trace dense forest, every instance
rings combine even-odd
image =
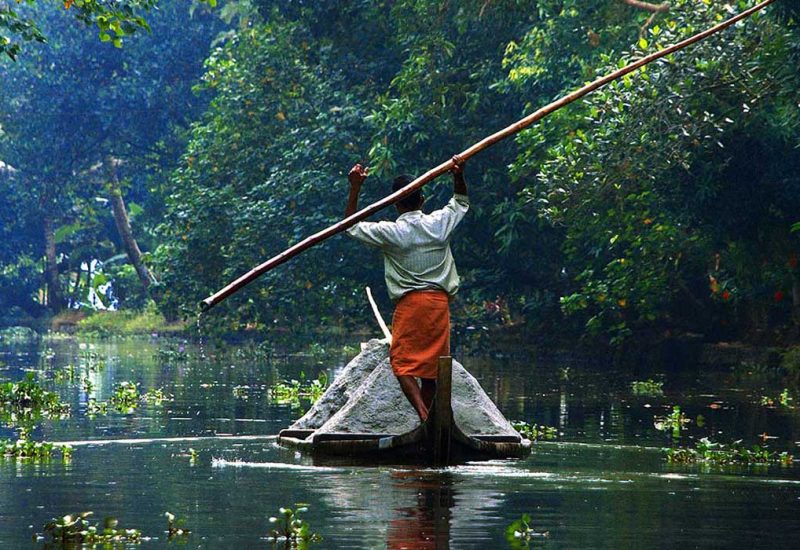
[[[136,8],[114,14],[100,11],[106,3],[34,1],[13,11],[0,2],[0,149],[0,307],[4,324],[44,318],[68,309],[157,307],[167,318],[194,318],[199,300],[287,246],[341,218],[347,191],[346,172],[359,160],[372,168],[364,189],[363,204],[387,195],[393,174],[423,172],[480,139],[593,78],[682,39],[754,4],[750,1],[675,0],[661,5],[633,0],[392,0],[187,2],[180,0],[121,2]],[[779,0],[773,6],[721,34],[643,68],[472,159],[466,167],[473,208],[452,242],[463,284],[453,311],[458,326],[520,325],[534,332],[587,336],[617,345],[636,335],[701,334],[711,339],[795,340],[800,322],[800,37],[798,2]],[[339,236],[269,274],[208,314],[222,330],[371,325],[362,287],[383,288],[380,256]],[[452,193],[448,177],[427,187],[428,211],[443,204]]]

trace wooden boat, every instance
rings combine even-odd
[[[430,415],[427,421],[404,433],[358,432],[335,432],[306,429],[289,428],[281,431],[278,438],[279,444],[296,448],[317,458],[346,459],[364,458],[372,460],[409,461],[437,465],[444,465],[468,460],[481,459],[524,457],[530,453],[532,443],[513,430],[500,433],[467,434],[455,423],[452,405],[452,357],[441,357],[439,363],[436,394]]]

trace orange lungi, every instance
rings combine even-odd
[[[438,290],[420,290],[410,292],[402,296],[395,307],[392,323],[392,341],[390,351],[390,363],[396,376],[408,375],[428,379],[437,379],[438,357],[450,355],[450,332],[449,297],[446,292]]]

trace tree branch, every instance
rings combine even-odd
[[[625,4],[632,7],[643,10],[648,11],[655,13],[660,13],[667,12],[670,8],[670,4],[667,2],[663,2],[660,4],[654,4],[646,2],[639,0],[620,0]]]

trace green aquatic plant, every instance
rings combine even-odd
[[[38,333],[32,329],[22,326],[13,326],[4,329],[0,329],[0,343],[12,344],[27,343],[32,343],[37,341],[40,337]]]
[[[49,542],[67,547],[73,547],[77,545],[92,545],[101,544],[110,546],[119,543],[139,543],[142,539],[141,531],[134,529],[119,528],[117,519],[112,517],[106,517],[103,521],[102,529],[98,524],[92,524],[88,518],[94,513],[89,511],[76,514],[67,515],[60,518],[54,518],[44,526],[45,539],[49,538]]]
[[[24,379],[18,382],[12,382],[0,383],[0,411],[13,423],[22,420],[27,420],[41,416],[49,418],[63,418],[69,414],[69,405],[61,402],[58,395],[42,388],[36,380],[34,374],[29,372]]]
[[[106,359],[101,357],[95,350],[94,344],[89,344],[81,343],[79,345],[80,353],[79,357],[80,361],[80,366],[87,372],[99,372],[105,368],[106,364]]]
[[[0,456],[7,458],[18,460],[29,460],[35,462],[44,462],[49,461],[52,457],[53,451],[58,451],[65,462],[71,459],[73,451],[72,447],[68,445],[61,445],[45,442],[33,441],[27,438],[27,434],[23,433],[21,437],[16,441],[4,440],[0,440]]]
[[[787,452],[779,452],[771,451],[765,447],[754,445],[750,447],[743,445],[740,440],[727,444],[713,442],[706,438],[702,438],[694,448],[686,447],[669,448],[664,450],[666,455],[667,462],[675,464],[704,464],[721,466],[736,465],[768,465],[772,464],[791,465],[794,457]]]
[[[185,519],[176,517],[175,515],[169,512],[165,512],[165,517],[167,518],[168,526],[167,531],[168,539],[184,538],[189,536],[190,530],[184,527]]]
[[[186,362],[189,358],[185,343],[180,344],[171,344],[163,348],[159,348],[155,353],[154,356],[156,360],[170,362]]]
[[[534,539],[545,538],[549,536],[549,531],[539,532],[531,527],[531,518],[529,514],[523,514],[520,518],[511,523],[506,529],[505,534],[510,546],[515,549],[525,549],[530,547],[530,544]]]
[[[305,374],[301,372],[300,376],[300,380],[293,379],[288,382],[282,381],[275,384],[268,389],[268,394],[273,401],[278,404],[288,404],[294,407],[300,407],[300,399],[306,400],[313,404],[321,397],[327,386],[328,381],[326,372],[321,372],[317,378],[310,381],[306,381]]]
[[[663,382],[650,379],[642,381],[635,381],[631,382],[631,389],[633,394],[637,396],[656,397],[663,396]]]
[[[329,353],[320,343],[317,342],[313,342],[309,344],[306,350],[306,354],[310,355],[313,359],[320,359]]]
[[[161,405],[166,401],[170,401],[173,397],[160,388],[154,389],[150,389],[143,393],[139,392],[138,385],[130,381],[122,381],[115,386],[112,394],[107,402],[98,401],[94,398],[89,399],[87,405],[87,414],[92,417],[98,415],[104,415],[108,413],[110,406],[118,412],[125,414],[130,414],[137,408],[140,402],[142,402],[152,405]]]
[[[348,344],[343,345],[341,350],[342,354],[348,357],[352,357],[358,355],[361,351],[359,346]]]
[[[108,402],[99,402],[94,398],[89,398],[87,404],[87,414],[91,417],[98,415],[104,415],[108,413]]]
[[[67,364],[66,366],[59,370],[54,373],[54,380],[57,382],[74,382],[76,378],[76,370],[75,366],[71,364]]]
[[[512,426],[523,436],[531,441],[542,440],[552,440],[558,438],[558,431],[556,427],[534,424],[530,424],[524,421],[513,421]]]
[[[309,523],[299,516],[308,511],[308,506],[298,503],[296,509],[285,507],[279,508],[279,517],[270,517],[268,522],[274,526],[269,532],[268,539],[274,544],[279,543],[283,543],[286,548],[303,548],[310,543],[319,542],[323,538],[318,534],[312,532]]]
[[[232,352],[228,354],[237,359],[264,361],[268,360],[276,353],[270,342],[263,342],[255,343],[251,341],[243,345],[235,347]]]
[[[783,407],[788,407],[792,406],[793,398],[790,396],[788,388],[784,388],[784,389],[777,397],[767,396],[762,396],[760,401],[761,405],[771,407],[775,407],[779,405]]]
[[[232,393],[233,397],[238,399],[247,400],[249,396],[248,394],[249,386],[243,385],[237,385],[232,388]]]
[[[672,436],[676,438],[680,437],[681,432],[691,420],[681,411],[681,407],[679,405],[675,405],[669,415],[654,418],[654,426],[658,431],[671,432]]]
[[[133,412],[138,405],[140,397],[137,385],[130,381],[123,381],[116,385],[108,402],[118,411],[127,414]]]
[[[140,399],[145,402],[149,404],[156,405],[162,405],[165,401],[169,401],[172,399],[172,395],[167,394],[160,388],[150,389],[141,395]]]

